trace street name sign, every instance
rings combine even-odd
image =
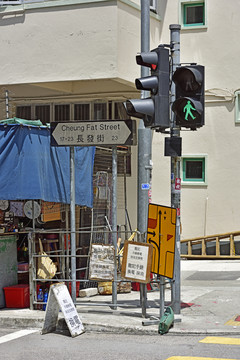
[[[147,243],[154,245],[153,246],[153,254],[152,267],[151,271],[156,274],[170,278],[173,278],[174,263],[175,251],[175,243],[176,221],[176,209],[171,207],[163,206],[151,203],[149,204],[148,217]]]
[[[93,121],[55,122],[51,123],[51,146],[103,146],[126,145],[136,145],[136,120],[102,120],[100,121]]]

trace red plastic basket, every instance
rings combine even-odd
[[[8,287],[4,287],[5,299],[7,309],[8,308],[27,308],[31,305],[30,304],[29,285],[25,284],[20,284]]]

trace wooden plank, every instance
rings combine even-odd
[[[216,237],[216,256],[219,256],[220,254],[220,246],[219,237]]]
[[[230,238],[230,255],[233,256],[235,255],[235,250],[234,241],[234,237],[231,233]]]
[[[203,256],[206,255],[206,246],[205,239],[202,239],[202,252],[201,253]]]
[[[213,240],[217,237],[222,238],[220,239],[229,238],[231,234],[234,236],[240,236],[240,231],[235,231],[237,232],[233,232],[218,234],[210,235],[206,236],[193,238],[187,239],[183,239],[182,238],[181,243],[184,243],[190,241],[194,242],[195,241],[201,241],[203,239],[209,239],[211,242],[211,238]]]
[[[192,245],[191,241],[188,241],[188,255],[192,255]]]
[[[181,254],[181,258],[192,259],[223,259],[240,259],[240,255],[231,256],[229,255],[218,255],[220,256],[214,255],[195,255]]]

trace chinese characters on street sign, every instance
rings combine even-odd
[[[130,280],[145,283],[150,283],[150,276],[152,256],[152,247],[150,244],[135,242],[125,241],[124,246],[124,251],[122,265],[122,274],[121,272],[122,277]]]
[[[51,146],[78,146],[117,145],[136,145],[136,121],[132,120],[104,120],[100,121],[92,121],[70,122],[55,122],[51,123]]]

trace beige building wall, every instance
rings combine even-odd
[[[240,55],[240,48],[238,44],[239,35],[238,16],[240,4],[233,0],[226,2],[222,0],[212,0],[206,2],[207,20],[207,26],[201,29],[190,29],[181,31],[181,63],[194,62],[205,66],[205,87],[206,91],[205,118],[205,126],[197,131],[181,131],[182,141],[182,155],[207,155],[207,184],[202,186],[192,185],[182,185],[181,208],[182,238],[186,238],[239,230],[239,209],[240,189],[238,185],[240,177],[240,169],[238,165],[240,160],[240,145],[239,141],[240,133],[240,127],[235,124],[235,105],[234,92],[240,87],[238,59]],[[153,201],[169,205],[170,159],[162,157],[164,135],[155,133],[153,147]],[[169,43],[169,24],[179,23],[179,1],[168,1],[163,21],[162,43]]]
[[[43,102],[46,98],[52,102],[67,99],[71,102],[85,100],[122,100],[140,96],[134,85],[135,78],[140,76],[140,67],[136,65],[135,56],[140,50],[140,0],[103,1],[51,0],[43,3],[0,8],[0,39],[1,47],[0,106],[1,118],[4,111],[4,89],[8,88],[12,106],[35,101]],[[202,186],[190,185],[182,185],[181,208],[182,238],[239,230],[239,206],[240,190],[238,185],[240,177],[239,127],[235,123],[235,111],[234,92],[240,88],[238,59],[240,55],[238,18],[240,3],[235,0],[206,0],[207,23],[204,28],[181,29],[181,62],[196,62],[205,66],[206,105],[205,110],[205,126],[197,131],[182,131],[183,144],[182,155],[207,155],[207,184]],[[152,202],[164,205],[170,205],[170,158],[164,156],[164,134],[153,132],[153,161]],[[180,10],[182,2],[178,0],[158,0],[159,15],[151,14],[150,44],[151,50],[161,43],[169,44],[170,40],[169,24],[181,23]],[[127,179],[128,193],[128,208],[133,229],[136,225],[137,167],[137,148],[133,146],[132,177]],[[119,224],[124,223],[124,213],[120,210],[118,220]]]
[[[134,86],[135,78],[140,75],[140,67],[136,66],[135,56],[140,50],[141,13],[140,8],[140,1],[113,1],[51,0],[42,2],[0,7],[0,23],[1,29],[0,38],[1,48],[0,59],[1,63],[0,90],[0,114],[2,119],[6,117],[5,106],[5,90],[9,90],[10,116],[15,116],[16,105],[67,103],[74,103],[84,101],[123,101],[128,98],[141,96]],[[128,200],[128,210],[132,228],[136,229],[137,165],[137,146],[132,148],[132,176],[127,178]],[[153,31],[151,37],[151,43],[158,46],[160,34],[159,29],[160,19],[159,15],[151,14],[151,27]],[[125,224],[125,213],[121,207],[118,214],[118,224]],[[119,182],[121,187],[122,178]]]

